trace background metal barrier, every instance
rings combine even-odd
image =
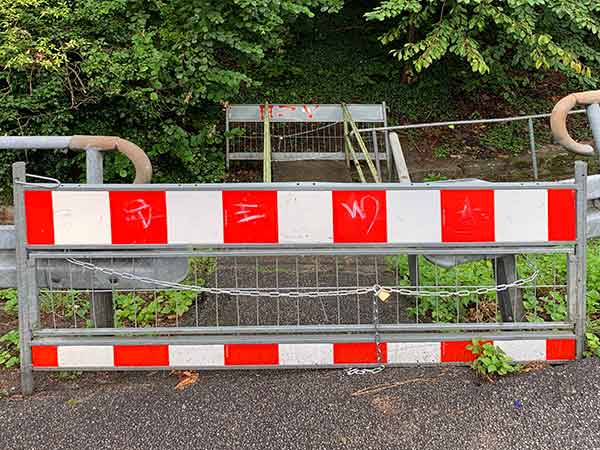
[[[14,171],[23,391],[33,390],[32,370],[185,368],[358,367],[362,370],[389,365],[467,362],[474,356],[465,348],[473,337],[493,341],[517,360],[566,361],[582,355],[585,326],[585,214],[586,184],[585,163],[577,163],[574,183],[398,184],[334,184],[298,183],[190,185],[66,185],[27,183],[24,163],[16,163]],[[189,272],[179,283],[158,272],[148,274],[146,259],[168,260],[189,258]],[[498,292],[520,290],[527,302],[526,316],[503,322]],[[422,256],[433,253],[453,257],[468,254],[486,254],[491,260],[445,269],[432,265]],[[114,317],[113,327],[98,326],[93,317],[94,296],[112,293]],[[517,255],[518,279],[508,284],[496,284],[498,257]],[[406,255],[419,255],[419,283],[410,282]]]
[[[231,160],[263,160],[264,138],[264,123],[267,118],[270,128],[272,161],[291,161],[311,159],[327,159],[346,160],[344,132],[344,113],[342,104],[299,104],[295,105],[271,104],[269,105],[229,105],[226,110],[226,131],[229,132],[226,141],[226,159],[228,167]],[[350,104],[346,107],[359,128],[376,125],[387,126],[387,119],[385,103],[373,105]],[[385,133],[371,133],[363,137],[372,159],[379,165],[379,161],[388,159],[388,146]],[[364,159],[364,155],[359,154],[358,159]]]

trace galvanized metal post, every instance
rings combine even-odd
[[[30,395],[33,391],[33,378],[31,344],[32,337],[30,309],[30,299],[28,281],[28,273],[30,269],[27,263],[27,251],[25,246],[26,236],[26,230],[24,204],[24,193],[22,183],[26,179],[24,162],[18,162],[13,164],[13,178],[14,206],[15,212],[14,216],[16,239],[16,272],[18,296],[18,312],[20,347],[21,375],[21,388],[24,395]]]
[[[92,305],[92,322],[95,327],[106,328],[110,328],[114,326],[114,318],[113,297],[111,292],[93,292],[91,297]],[[101,151],[89,148],[86,152],[86,180],[88,184],[103,184],[103,155]]]
[[[521,292],[517,287],[512,287],[508,289],[497,292],[502,320],[506,322],[519,322],[523,321],[524,315],[524,310]],[[510,284],[518,280],[516,259],[516,255],[504,255],[496,259],[495,269],[495,273],[497,284]]]
[[[225,112],[226,116],[225,120],[226,142],[226,169],[229,170],[230,168],[230,162],[229,158],[230,148],[230,140],[228,134],[230,125],[229,124],[229,114],[230,108],[231,107],[227,106]]]
[[[539,179],[538,178],[538,164],[536,152],[535,135],[534,127],[532,118],[528,118],[528,126],[529,140],[531,156],[532,160],[533,174],[535,180]]]
[[[349,131],[347,119],[344,113],[343,115],[343,120],[344,142],[344,149],[345,155],[346,165],[349,170],[350,167],[350,160],[349,137]]]
[[[577,358],[582,358],[585,348],[586,318],[586,263],[587,241],[587,222],[586,218],[587,210],[587,163],[580,161],[575,161],[575,182],[578,186],[576,199],[577,211],[577,242],[576,246],[577,268],[577,310],[575,328],[577,343]]]
[[[594,141],[596,156],[600,162],[600,105],[596,104],[592,104],[586,107],[587,112],[588,120],[592,133]]]
[[[392,165],[391,159],[392,159],[391,155],[391,151],[389,139],[389,134],[387,130],[384,130],[384,138],[386,157],[386,162],[388,173],[388,181],[392,181],[393,174]],[[387,129],[388,124],[387,119],[387,112],[386,103],[382,101],[383,119],[383,126]]]
[[[377,139],[377,135],[375,131],[373,131],[372,134],[374,153],[375,161],[377,172],[380,178],[381,180],[382,178],[381,167],[380,162],[378,144]]]
[[[268,183],[272,182],[271,163],[271,146],[270,125],[269,108],[269,104],[265,103],[264,107],[263,120],[263,141],[264,148],[263,155],[263,182]]]

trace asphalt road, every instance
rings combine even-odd
[[[469,369],[457,367],[401,369],[387,369],[379,375],[348,376],[341,370],[315,371],[257,371],[201,372],[197,383],[182,391],[175,390],[176,377],[158,373],[87,374],[72,380],[59,379],[56,375],[38,375],[36,395],[24,399],[10,389],[0,401],[0,450],[34,449],[187,449],[504,449],[600,449],[600,360],[589,359],[581,362],[539,370],[489,383],[476,378]]]

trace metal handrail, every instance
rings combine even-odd
[[[269,115],[270,113],[268,101],[264,106],[263,121],[263,137],[264,143],[263,150],[263,182],[268,183],[272,182],[271,157],[271,143],[270,124]]]
[[[569,135],[566,124],[566,120],[567,116],[576,105],[587,105],[587,109],[588,117],[594,138],[600,152],[600,112],[598,104],[600,103],[600,90],[573,93],[561,99],[554,107],[550,119],[550,123],[553,135],[556,141],[567,149],[575,153],[586,156],[590,156],[594,155],[594,149],[592,146],[583,144],[577,142]]]
[[[497,123],[502,123],[526,120],[531,120],[551,117],[552,113],[545,113],[543,114],[537,114],[521,116],[516,116],[501,118],[464,120],[450,121],[412,124],[397,125],[381,127],[363,128],[358,130],[358,133],[364,133],[376,131],[389,131],[410,129],[453,126],[462,125]],[[586,109],[581,109],[579,110],[573,110],[568,112],[568,115],[586,113]]]
[[[0,148],[5,149],[61,149],[82,150],[88,153],[108,151],[116,150],[126,156],[132,163],[135,169],[135,176],[134,183],[139,184],[145,184],[150,182],[152,177],[152,165],[147,155],[140,147],[133,143],[124,139],[113,136],[90,136],[77,135],[73,136],[6,136],[0,137]]]

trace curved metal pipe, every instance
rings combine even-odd
[[[569,111],[577,105],[590,105],[600,103],[600,90],[596,90],[570,94],[559,101],[553,109],[550,119],[550,124],[555,141],[569,150],[578,154],[591,157],[594,153],[594,148],[589,145],[578,143],[569,135],[566,124],[566,119]]]
[[[79,150],[85,150],[92,149],[102,151],[109,151],[116,150],[123,154],[131,161],[135,169],[135,175],[134,184],[141,184],[149,183],[152,176],[152,165],[146,153],[139,147],[133,143],[124,139],[113,136],[94,136],[76,135],[71,138],[68,145],[68,149]]]

